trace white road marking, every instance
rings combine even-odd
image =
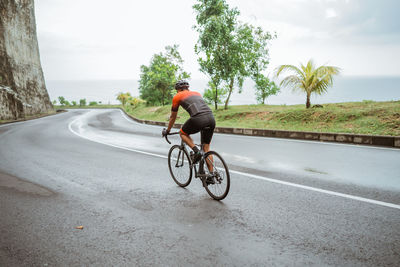
[[[363,202],[370,203],[387,207],[398,209],[400,209],[400,205],[395,204],[366,198],[351,195],[323,189],[317,188],[312,187],[294,183],[283,181],[266,177],[245,173],[238,171],[230,170],[230,173],[234,173],[252,178],[270,182],[285,185],[304,189],[308,190],[327,194],[335,196],[343,197],[349,199],[357,200]]]
[[[363,202],[391,208],[400,209],[400,205],[395,204],[361,197],[348,194],[341,193],[333,191],[321,189],[294,183],[288,182],[266,177],[238,171],[230,170],[230,173],[233,173],[251,178],[284,185],[303,189],[312,191],[345,198],[359,201]],[[68,127],[71,132],[76,135],[80,137],[94,142],[113,147],[134,152],[156,157],[167,159],[167,156],[157,154],[129,148],[124,147],[103,142],[84,136],[77,132],[72,129],[72,125],[81,118],[79,117],[69,123]]]
[[[68,127],[71,132],[76,135],[80,137],[88,140],[94,142],[109,146],[113,147],[130,151],[147,155],[163,158],[167,159],[169,157],[153,153],[143,151],[129,148],[124,147],[108,143],[107,143],[90,138],[80,134],[81,133],[78,133],[72,129],[72,124],[74,124],[77,120],[81,119],[79,117],[78,118],[69,123]],[[87,112],[86,114],[88,114]]]

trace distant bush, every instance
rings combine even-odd
[[[89,106],[95,106],[99,104],[95,101],[91,101],[90,103],[89,101]]]
[[[60,105],[64,106],[65,105],[65,101],[66,101],[64,97],[63,96],[59,96],[58,98]]]
[[[136,107],[140,105],[144,105],[146,102],[146,101],[136,97],[132,97],[134,98],[130,98],[128,101],[128,104],[132,107]]]
[[[76,106],[77,104],[77,102],[75,101],[71,101],[72,106]]]
[[[82,106],[86,106],[86,99],[80,99],[79,101],[79,105]]]

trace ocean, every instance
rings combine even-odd
[[[312,104],[351,102],[367,100],[380,101],[400,100],[400,76],[396,77],[380,77],[358,76],[339,76],[334,81],[334,85],[328,89],[328,93],[321,96],[317,96],[313,95],[311,99]],[[93,101],[101,102],[103,104],[117,104],[116,96],[120,92],[129,92],[134,96],[139,96],[138,85],[138,80],[70,80],[66,81],[58,80],[48,80],[46,84],[51,100],[58,100],[58,96],[63,96],[69,101],[78,101],[84,97],[88,102]],[[305,104],[305,94],[297,93],[283,87],[278,95],[267,98],[266,104],[282,105]],[[256,104],[254,85],[253,81],[245,81],[242,93],[234,92],[231,98],[230,105],[241,105]],[[190,80],[191,90],[197,91],[203,93],[207,84],[207,80]]]

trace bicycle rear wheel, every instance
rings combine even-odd
[[[171,147],[171,148],[168,154],[168,162],[170,173],[173,179],[179,186],[184,187],[188,186],[190,184],[192,177],[192,169],[190,165],[190,161],[189,156],[186,150],[182,149],[180,145],[175,145]]]
[[[205,188],[207,192],[212,198],[216,200],[220,200],[224,199],[227,195],[229,191],[230,187],[230,177],[229,170],[225,162],[221,156],[216,152],[214,151],[210,151],[205,154],[204,159],[205,157],[204,164],[204,169],[207,178],[204,182]]]

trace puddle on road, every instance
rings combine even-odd
[[[7,188],[16,190],[19,192],[24,193],[41,196],[50,196],[54,194],[54,192],[50,191],[50,190],[43,187],[27,181],[25,181],[17,177],[0,172],[0,188]]]

